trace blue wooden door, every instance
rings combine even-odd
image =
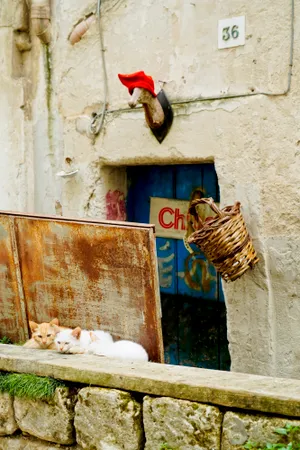
[[[162,307],[162,322],[166,363],[185,365],[224,370],[229,370],[230,360],[228,349],[226,323],[226,311],[220,279],[214,268],[206,259],[197,247],[193,247],[193,253],[188,252],[182,239],[176,239],[156,237]],[[149,223],[150,209],[150,197],[157,197],[190,201],[197,194],[202,197],[212,197],[219,202],[219,193],[217,177],[213,164],[196,165],[152,166],[135,166],[127,169],[128,185],[127,210],[127,220],[135,222]]]

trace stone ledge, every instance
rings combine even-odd
[[[274,378],[238,373],[217,371],[188,367],[167,365],[152,363],[129,363],[110,359],[86,355],[62,355],[52,351],[33,350],[15,346],[0,344],[0,370],[5,371],[23,373],[33,373],[40,376],[47,376],[68,381],[104,387],[114,388],[153,395],[170,397],[234,408],[257,411],[292,417],[300,417],[300,380]]]

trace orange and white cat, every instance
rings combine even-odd
[[[59,333],[65,327],[59,327],[59,322],[57,318],[55,318],[48,323],[44,323],[38,324],[32,321],[29,321],[29,325],[31,330],[32,335],[30,339],[24,344],[24,347],[34,349],[55,350],[56,348],[54,341],[57,333]]]

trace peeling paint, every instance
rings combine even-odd
[[[125,200],[124,193],[121,192],[117,190],[113,191],[112,192],[111,190],[107,192],[106,197],[106,219],[111,220],[125,221],[126,219],[126,213]]]

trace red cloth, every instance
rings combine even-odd
[[[154,83],[152,77],[145,74],[144,71],[140,71],[135,73],[126,75],[122,74],[118,74],[118,76],[122,84],[126,86],[128,88],[130,95],[132,95],[134,88],[142,88],[147,90],[151,93],[153,97],[157,97],[156,96],[154,89]]]

